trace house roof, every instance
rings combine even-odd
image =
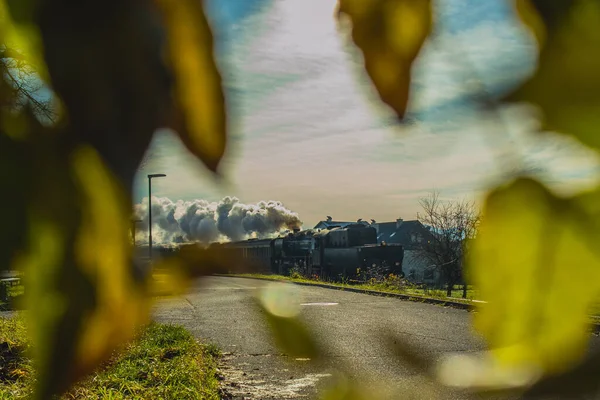
[[[333,226],[345,227],[349,225],[357,224],[357,222],[355,221],[335,221],[331,220],[333,221],[320,221],[315,225],[314,229],[335,227]],[[363,221],[359,222],[358,223],[365,225],[369,225],[367,222]]]
[[[410,220],[408,221],[404,221],[397,227],[397,222],[386,222],[378,224],[378,242],[394,243],[401,244],[408,248],[415,244],[412,239],[412,234],[419,234],[423,236],[431,235],[430,233],[424,225],[419,220]]]

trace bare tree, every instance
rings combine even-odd
[[[423,260],[433,265],[440,273],[449,297],[455,284],[463,281],[463,297],[466,297],[466,285],[463,272],[463,261],[468,250],[468,244],[471,239],[475,238],[480,220],[480,213],[474,202],[465,200],[449,201],[440,200],[439,193],[435,192],[426,197],[418,200],[423,210],[422,213],[417,213],[418,220],[430,230],[431,236],[419,246],[418,253]]]
[[[25,107],[29,107],[42,123],[51,123],[55,121],[56,117],[56,111],[52,101],[52,93],[49,87],[47,87],[39,76],[34,66],[28,63],[21,52],[4,44],[0,44],[0,72],[6,84],[5,88],[9,94],[2,99],[0,106],[11,111],[18,111]]]

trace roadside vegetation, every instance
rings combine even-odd
[[[219,355],[219,350],[211,345],[203,345],[197,342],[190,333],[181,326],[153,323],[139,333],[137,338],[101,366],[99,370],[73,387],[60,399],[91,399],[106,398],[115,399],[128,398],[151,399],[219,399],[219,385],[216,376],[216,359]],[[31,345],[27,337],[24,314],[18,313],[10,318],[0,318],[0,399],[21,399],[32,398],[35,381],[35,372],[31,359],[27,356]]]
[[[25,293],[25,289],[24,285],[20,284],[21,285],[9,286],[5,287],[6,295],[4,296],[4,293],[0,292],[3,294],[0,298],[0,310],[11,310],[18,309],[21,305],[22,300]]]

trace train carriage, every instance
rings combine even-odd
[[[250,239],[250,240],[226,243],[224,243],[220,246],[220,250],[229,263],[238,264],[231,267],[236,270],[250,269],[255,272],[264,273],[272,273],[272,239]]]
[[[289,275],[291,268],[298,268],[308,275],[315,275],[333,280],[356,277],[359,270],[375,267],[386,274],[391,273],[402,275],[403,249],[402,245],[377,245],[376,229],[372,227],[366,227],[360,223],[342,228],[338,227],[321,231],[315,230],[299,231],[273,239],[256,239],[220,244],[219,249],[229,262],[242,264],[245,268],[256,272]]]

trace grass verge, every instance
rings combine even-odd
[[[247,277],[273,280],[278,281],[285,280],[283,281],[297,282],[311,284],[325,284],[340,287],[345,287],[359,289],[373,290],[383,292],[401,294],[426,298],[430,298],[467,303],[471,303],[475,296],[475,291],[471,289],[467,293],[467,299],[462,299],[462,290],[453,290],[453,297],[447,297],[445,290],[422,289],[410,288],[401,288],[385,282],[377,283],[351,284],[340,282],[331,282],[302,278],[278,275],[256,274],[232,274],[231,276]]]
[[[197,342],[190,333],[181,326],[152,323],[140,333],[139,337],[111,359],[98,371],[74,387],[60,399],[122,399],[127,398],[148,399],[220,399],[219,384],[216,375],[216,359],[219,355],[218,349],[211,345],[203,345]],[[0,399],[11,398],[22,399],[31,397],[35,380],[35,373],[31,361],[26,355],[30,345],[26,336],[23,314],[20,313],[11,318],[0,318]]]

